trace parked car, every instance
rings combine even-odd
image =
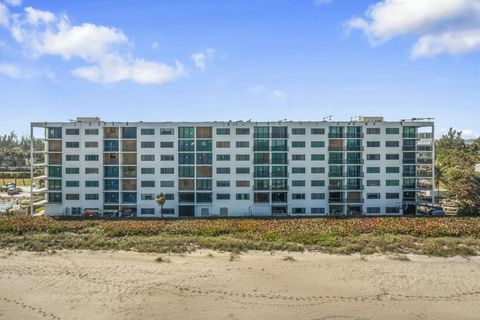
[[[19,188],[9,188],[7,192],[8,195],[16,195],[20,193],[21,193],[22,190]]]
[[[435,216],[445,216],[446,213],[445,212],[442,207],[436,206],[432,206],[428,211],[428,215]]]

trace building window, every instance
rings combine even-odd
[[[292,135],[305,135],[306,133],[306,129],[304,128],[292,128]]]
[[[379,187],[380,185],[380,180],[367,180],[367,186],[372,187]]]
[[[381,199],[381,197],[380,193],[367,193],[367,199]]]
[[[160,128],[160,135],[174,135],[174,129],[172,128]]]
[[[174,168],[160,168],[160,174],[174,174]]]
[[[380,167],[367,167],[367,173],[373,174],[380,173]]]
[[[179,138],[194,138],[195,132],[194,127],[179,127],[178,130]]]
[[[141,155],[141,161],[155,161],[155,155]]]
[[[399,154],[386,154],[386,160],[399,160]]]
[[[79,161],[79,155],[66,155],[66,161]]]
[[[400,212],[400,208],[398,207],[386,207],[385,210],[386,208],[386,212],[387,214],[398,213]]]
[[[230,141],[217,141],[216,143],[216,147],[219,148],[230,148]]]
[[[99,194],[85,194],[85,200],[99,200]]]
[[[237,154],[236,157],[236,161],[249,161],[250,159],[250,154]]]
[[[179,177],[194,177],[195,173],[195,167],[193,166],[180,166],[178,167],[179,171]]]
[[[230,181],[217,181],[216,184],[217,187],[230,187]]]
[[[151,141],[142,141],[141,144],[141,148],[154,148],[155,146],[155,142]]]
[[[380,134],[380,128],[367,128],[367,134]]]
[[[399,128],[386,128],[386,134],[394,134],[398,135],[400,132]]]
[[[239,135],[249,135],[250,133],[250,129],[248,128],[236,128],[236,134]]]
[[[217,154],[216,159],[218,161],[229,161],[230,159],[230,155],[228,154]]]
[[[305,174],[306,172],[306,171],[305,167],[292,167],[292,174]]]
[[[85,161],[97,161],[99,160],[99,156],[97,155],[85,155]]]
[[[314,174],[324,174],[325,172],[325,168],[323,167],[312,167],[311,169],[311,173]]]
[[[236,148],[249,148],[249,141],[237,141],[236,144]]]
[[[155,187],[155,181],[147,181],[143,180],[145,181],[141,181],[141,187],[145,188],[148,187]]]
[[[303,154],[293,154],[292,157],[292,161],[304,161],[305,159],[305,155]]]
[[[236,196],[236,200],[249,200],[250,198],[250,194],[246,193],[237,193]]]
[[[380,154],[367,154],[367,160],[372,160],[376,161],[380,160]]]
[[[196,135],[197,139],[211,139],[212,137],[212,127],[196,127]]]
[[[399,173],[400,171],[399,169],[401,168],[398,167],[386,167],[386,173]]]
[[[216,130],[216,134],[219,135],[230,135],[230,128],[217,128]]]
[[[195,149],[195,141],[193,140],[179,140],[178,144],[179,150],[180,151],[194,151]]]
[[[292,148],[304,148],[305,146],[305,141],[292,141]]]
[[[295,187],[304,187],[306,185],[306,181],[304,180],[292,180],[292,186]]]
[[[65,134],[68,135],[79,135],[79,129],[71,129],[67,128],[65,131]]]
[[[141,194],[141,200],[155,200],[155,195],[153,194]]]
[[[324,187],[325,185],[325,180],[311,180],[311,186],[314,187]]]
[[[325,193],[311,193],[311,199],[314,200],[324,200],[325,198]]]
[[[196,144],[197,151],[212,151],[212,141],[210,140],[198,140],[197,139]]]
[[[97,135],[99,134],[99,130],[97,129],[85,129],[85,135]]]
[[[121,127],[122,133],[122,138],[125,139],[136,139],[137,137],[137,128],[135,127],[123,127],[122,129]]]
[[[199,177],[212,177],[212,167],[210,166],[197,166],[196,169],[196,176]]]
[[[398,199],[400,198],[400,194],[398,193],[386,193],[386,199]]]
[[[64,170],[66,170],[66,174],[79,174],[79,170],[80,171],[78,167],[68,167]]]
[[[380,147],[380,141],[367,141],[367,147],[372,148],[376,148]]]
[[[160,187],[165,188],[173,188],[174,186],[174,181],[161,181],[160,183]]]
[[[161,141],[160,144],[160,148],[174,148],[174,142],[170,141]]]
[[[311,160],[314,161],[324,161],[325,159],[325,155],[323,154],[312,154],[311,156]]]
[[[292,208],[292,214],[304,214],[306,213],[306,209],[304,208]]]
[[[217,167],[216,169],[216,173],[219,174],[230,174],[230,168],[226,167]]]
[[[154,135],[155,133],[155,129],[153,128],[142,128],[141,131],[141,135]]]
[[[65,183],[66,187],[79,187],[79,181],[75,181],[67,180]]]
[[[141,214],[144,215],[154,215],[155,213],[155,209],[153,208],[141,208]]]
[[[64,196],[66,196],[66,200],[80,200],[80,195],[77,193],[68,193]]]
[[[325,214],[325,208],[311,208],[311,213],[314,214]]]
[[[155,168],[141,168],[141,174],[155,174]]]
[[[325,146],[325,142],[323,141],[311,141],[311,147],[314,148],[324,148]]]
[[[314,135],[324,135],[325,133],[325,129],[323,128],[312,128],[311,130],[311,134]]]
[[[386,180],[386,186],[398,186],[400,185],[400,181],[398,180]]]
[[[66,148],[79,148],[79,142],[66,142],[65,145]]]
[[[174,155],[161,155],[160,158],[161,161],[174,161]]]
[[[85,142],[85,148],[98,148],[98,142],[96,141],[88,141],[90,142]]]
[[[216,195],[216,199],[219,200],[230,200],[230,194],[228,193],[220,193]]]
[[[305,193],[293,193],[292,196],[292,200],[305,200]]]
[[[379,207],[367,207],[367,213],[372,214],[380,214],[381,210],[381,208]]]
[[[85,187],[99,187],[99,181],[95,180],[89,180],[85,181]]]
[[[236,187],[250,187],[250,181],[248,180],[236,180]]]
[[[89,167],[85,168],[85,174],[99,174],[99,168],[87,168]]]
[[[386,141],[386,147],[399,147],[399,141]]]
[[[240,167],[242,168],[237,168],[236,171],[237,174],[249,174],[250,172],[250,168],[248,167]]]
[[[48,135],[48,139],[61,139],[62,137],[62,128],[57,127],[55,128],[49,128],[47,129]],[[61,200],[60,201],[61,203]]]
[[[196,189],[199,190],[211,190],[212,188],[212,180],[210,179],[197,179],[196,182]]]

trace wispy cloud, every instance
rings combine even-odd
[[[248,88],[247,87],[247,91],[254,93],[261,93],[265,91],[266,89],[265,85],[254,85],[256,86],[252,86]]]
[[[0,74],[8,77],[16,79],[21,78],[22,74],[19,67],[13,64],[0,64]]]
[[[208,64],[212,62],[214,58],[216,53],[214,49],[208,48],[204,50],[199,52],[193,53],[190,58],[194,63],[195,66],[203,72],[206,68]]]
[[[20,6],[22,4],[22,0],[5,0],[6,3],[12,6]]]
[[[280,90],[274,90],[272,93],[272,97],[276,100],[280,102],[283,106],[289,106],[290,104],[290,99],[288,95],[284,92]]]
[[[111,83],[127,80],[142,84],[164,84],[186,75],[183,65],[177,61],[171,64],[155,61],[150,61],[135,57],[132,51],[133,46],[126,35],[117,28],[86,23],[78,25],[73,25],[67,15],[26,7],[22,13],[11,14],[6,8],[7,21],[2,23],[9,30],[13,38],[20,46],[26,55],[36,58],[44,56],[57,56],[67,61],[76,58],[83,60],[87,64],[71,70],[71,74],[89,81],[99,83]],[[0,3],[0,20],[2,12]]]
[[[368,8],[363,18],[357,17],[351,19],[346,24],[348,30],[357,29],[362,31],[367,37],[372,45],[378,45],[396,37],[408,35],[418,37],[411,51],[412,58],[433,56],[443,53],[455,55],[467,53],[480,49],[480,1],[476,0],[381,0]]]

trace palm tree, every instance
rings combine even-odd
[[[161,193],[157,195],[155,201],[160,205],[161,209],[160,214],[162,219],[163,217],[163,207],[165,203],[166,199],[166,198],[164,194],[165,193]]]

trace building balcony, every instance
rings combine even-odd
[[[364,186],[362,185],[347,185],[346,188],[346,190],[364,190]]]
[[[335,139],[341,138],[345,138],[345,134],[343,133],[329,133],[328,136],[328,138]]]
[[[339,190],[345,190],[346,188],[346,186],[344,185],[329,185],[328,188],[328,190],[334,190],[332,191]]]
[[[349,151],[363,151],[364,149],[364,147],[362,146],[348,146],[347,144],[346,150]]]
[[[363,164],[364,162],[364,160],[362,159],[347,159],[346,162],[348,164]]]
[[[355,138],[360,139],[364,138],[364,134],[362,133],[346,133],[346,137],[349,138]]]
[[[328,151],[345,151],[346,149],[346,147],[345,146],[341,146],[331,145],[328,147]]]
[[[328,162],[330,164],[344,164],[346,163],[346,159],[329,159]]]
[[[364,198],[347,198],[346,200],[345,198],[345,203],[364,203]]]
[[[328,201],[330,203],[344,203],[344,199],[342,198],[329,198]]]
[[[330,177],[345,177],[345,173],[343,172],[329,172],[328,175]]]
[[[363,177],[364,175],[364,173],[362,172],[347,172],[346,177]]]

